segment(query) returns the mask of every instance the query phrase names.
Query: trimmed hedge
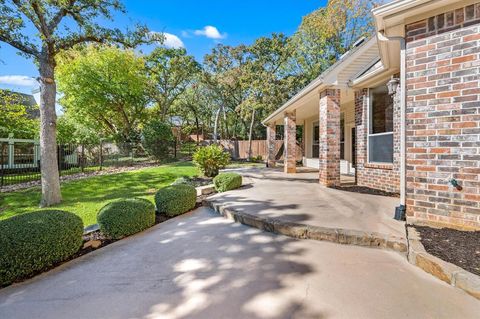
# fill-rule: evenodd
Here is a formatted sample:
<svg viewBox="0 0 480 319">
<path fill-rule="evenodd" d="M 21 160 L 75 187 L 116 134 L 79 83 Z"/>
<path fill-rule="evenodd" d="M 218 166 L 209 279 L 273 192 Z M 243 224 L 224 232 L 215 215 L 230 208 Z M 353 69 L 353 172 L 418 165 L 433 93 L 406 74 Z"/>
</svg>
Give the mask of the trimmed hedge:
<svg viewBox="0 0 480 319">
<path fill-rule="evenodd" d="M 215 187 L 215 189 L 219 192 L 223 192 L 235 189 L 241 187 L 242 183 L 242 176 L 236 173 L 232 173 L 231 172 L 227 173 L 222 173 L 216 176 L 213 180 Z"/>
<path fill-rule="evenodd" d="M 44 210 L 15 216 L 5 220 L 0 221 L 0 286 L 7 285 L 15 281 L 26 278 L 34 274 L 46 269 L 59 262 L 66 260 L 78 251 L 82 244 L 83 227 L 83 223 L 80 217 L 68 212 L 59 210 Z"/>
<path fill-rule="evenodd" d="M 155 206 L 149 201 L 142 198 L 133 198 L 129 199 L 122 199 L 111 202 L 103 207 L 98 213 L 97 220 L 101 231 L 106 235 L 114 239 L 118 239 L 137 233 L 150 227 L 155 223 Z"/>
<path fill-rule="evenodd" d="M 182 184 L 172 185 L 163 188 L 158 191 L 155 196 L 155 201 L 158 212 L 163 213 L 171 217 L 179 215 L 184 213 L 194 208 L 196 203 L 196 190 L 193 186 Z"/>
</svg>

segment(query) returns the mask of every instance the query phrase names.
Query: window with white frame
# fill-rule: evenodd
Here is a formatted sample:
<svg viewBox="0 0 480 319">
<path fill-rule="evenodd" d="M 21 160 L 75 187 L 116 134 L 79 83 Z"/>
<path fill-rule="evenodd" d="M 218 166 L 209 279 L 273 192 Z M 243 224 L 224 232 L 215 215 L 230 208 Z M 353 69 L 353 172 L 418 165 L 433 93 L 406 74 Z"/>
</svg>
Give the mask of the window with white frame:
<svg viewBox="0 0 480 319">
<path fill-rule="evenodd" d="M 369 124 L 368 147 L 368 161 L 371 163 L 393 163 L 393 107 L 394 105 L 392 96 L 388 92 L 387 85 L 383 85 L 370 90 L 369 101 Z"/>
</svg>

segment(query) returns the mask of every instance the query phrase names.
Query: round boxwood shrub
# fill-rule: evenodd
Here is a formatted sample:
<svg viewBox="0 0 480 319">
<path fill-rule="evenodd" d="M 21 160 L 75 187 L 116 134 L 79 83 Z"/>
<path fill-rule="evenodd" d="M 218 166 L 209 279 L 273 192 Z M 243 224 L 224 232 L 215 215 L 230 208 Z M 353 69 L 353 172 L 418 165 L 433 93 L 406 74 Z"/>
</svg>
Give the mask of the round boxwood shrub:
<svg viewBox="0 0 480 319">
<path fill-rule="evenodd" d="M 101 231 L 107 236 L 114 239 L 117 239 L 134 234 L 150 227 L 155 223 L 155 206 L 149 201 L 142 198 L 133 198 L 129 199 L 122 199 L 111 202 L 103 207 L 98 213 L 97 220 Z"/>
<path fill-rule="evenodd" d="M 196 203 L 196 190 L 193 186 L 184 184 L 179 184 L 177 185 L 171 185 L 163 188 L 158 191 L 155 196 L 155 201 L 158 212 L 163 213 L 171 217 L 182 214 L 194 208 Z"/>
<path fill-rule="evenodd" d="M 0 286 L 8 285 L 13 282 L 30 276 L 52 266 L 57 263 L 66 260 L 78 251 L 82 244 L 83 224 L 82 219 L 71 213 L 59 210 L 44 210 L 15 216 L 5 220 L 0 221 Z"/>
<path fill-rule="evenodd" d="M 242 183 L 242 178 L 240 174 L 234 173 L 228 172 L 230 173 L 222 173 L 216 176 L 213 180 L 215 187 L 215 189 L 219 192 L 223 192 L 241 187 Z"/>
</svg>

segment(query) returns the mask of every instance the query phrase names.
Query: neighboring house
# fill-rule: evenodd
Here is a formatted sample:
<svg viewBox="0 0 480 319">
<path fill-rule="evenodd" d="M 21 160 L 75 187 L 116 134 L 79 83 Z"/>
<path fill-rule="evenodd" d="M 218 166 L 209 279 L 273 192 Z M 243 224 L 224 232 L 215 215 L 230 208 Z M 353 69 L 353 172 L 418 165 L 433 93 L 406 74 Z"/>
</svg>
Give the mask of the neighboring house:
<svg viewBox="0 0 480 319">
<path fill-rule="evenodd" d="M 372 10 L 377 30 L 371 38 L 361 40 L 335 64 L 264 120 L 269 142 L 268 166 L 275 166 L 275 128 L 284 123 L 285 156 L 284 167 L 286 173 L 295 173 L 295 142 L 296 124 L 304 127 L 305 141 L 304 166 L 319 168 L 319 182 L 326 186 L 340 185 L 340 174 L 355 173 L 357 185 L 400 193 L 400 208 L 406 207 L 408 221 L 426 221 L 464 228 L 480 229 L 480 2 L 448 0 L 397 0 Z"/>
<path fill-rule="evenodd" d="M 30 118 L 34 119 L 38 119 L 40 116 L 38 105 L 33 95 L 22 93 L 4 89 L 0 89 L 0 90 L 4 95 L 8 97 L 13 97 L 14 102 L 25 106 L 26 108 L 27 116 Z M 0 100 L 0 104 L 4 102 Z"/>
</svg>

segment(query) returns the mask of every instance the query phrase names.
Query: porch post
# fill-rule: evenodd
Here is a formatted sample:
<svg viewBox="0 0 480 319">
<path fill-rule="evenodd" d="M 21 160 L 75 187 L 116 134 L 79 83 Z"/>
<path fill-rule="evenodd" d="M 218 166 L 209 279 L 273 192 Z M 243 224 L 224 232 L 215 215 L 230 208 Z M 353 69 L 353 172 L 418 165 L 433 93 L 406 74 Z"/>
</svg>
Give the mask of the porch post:
<svg viewBox="0 0 480 319">
<path fill-rule="evenodd" d="M 276 147 L 276 127 L 275 123 L 274 123 L 267 125 L 267 167 L 275 167 L 276 165 L 275 155 Z"/>
<path fill-rule="evenodd" d="M 340 185 L 340 89 L 326 89 L 320 93 L 319 114 L 319 183 L 327 187 Z"/>
<path fill-rule="evenodd" d="M 295 110 L 291 112 L 285 112 L 284 117 L 284 173 L 296 173 L 296 112 Z"/>
</svg>

